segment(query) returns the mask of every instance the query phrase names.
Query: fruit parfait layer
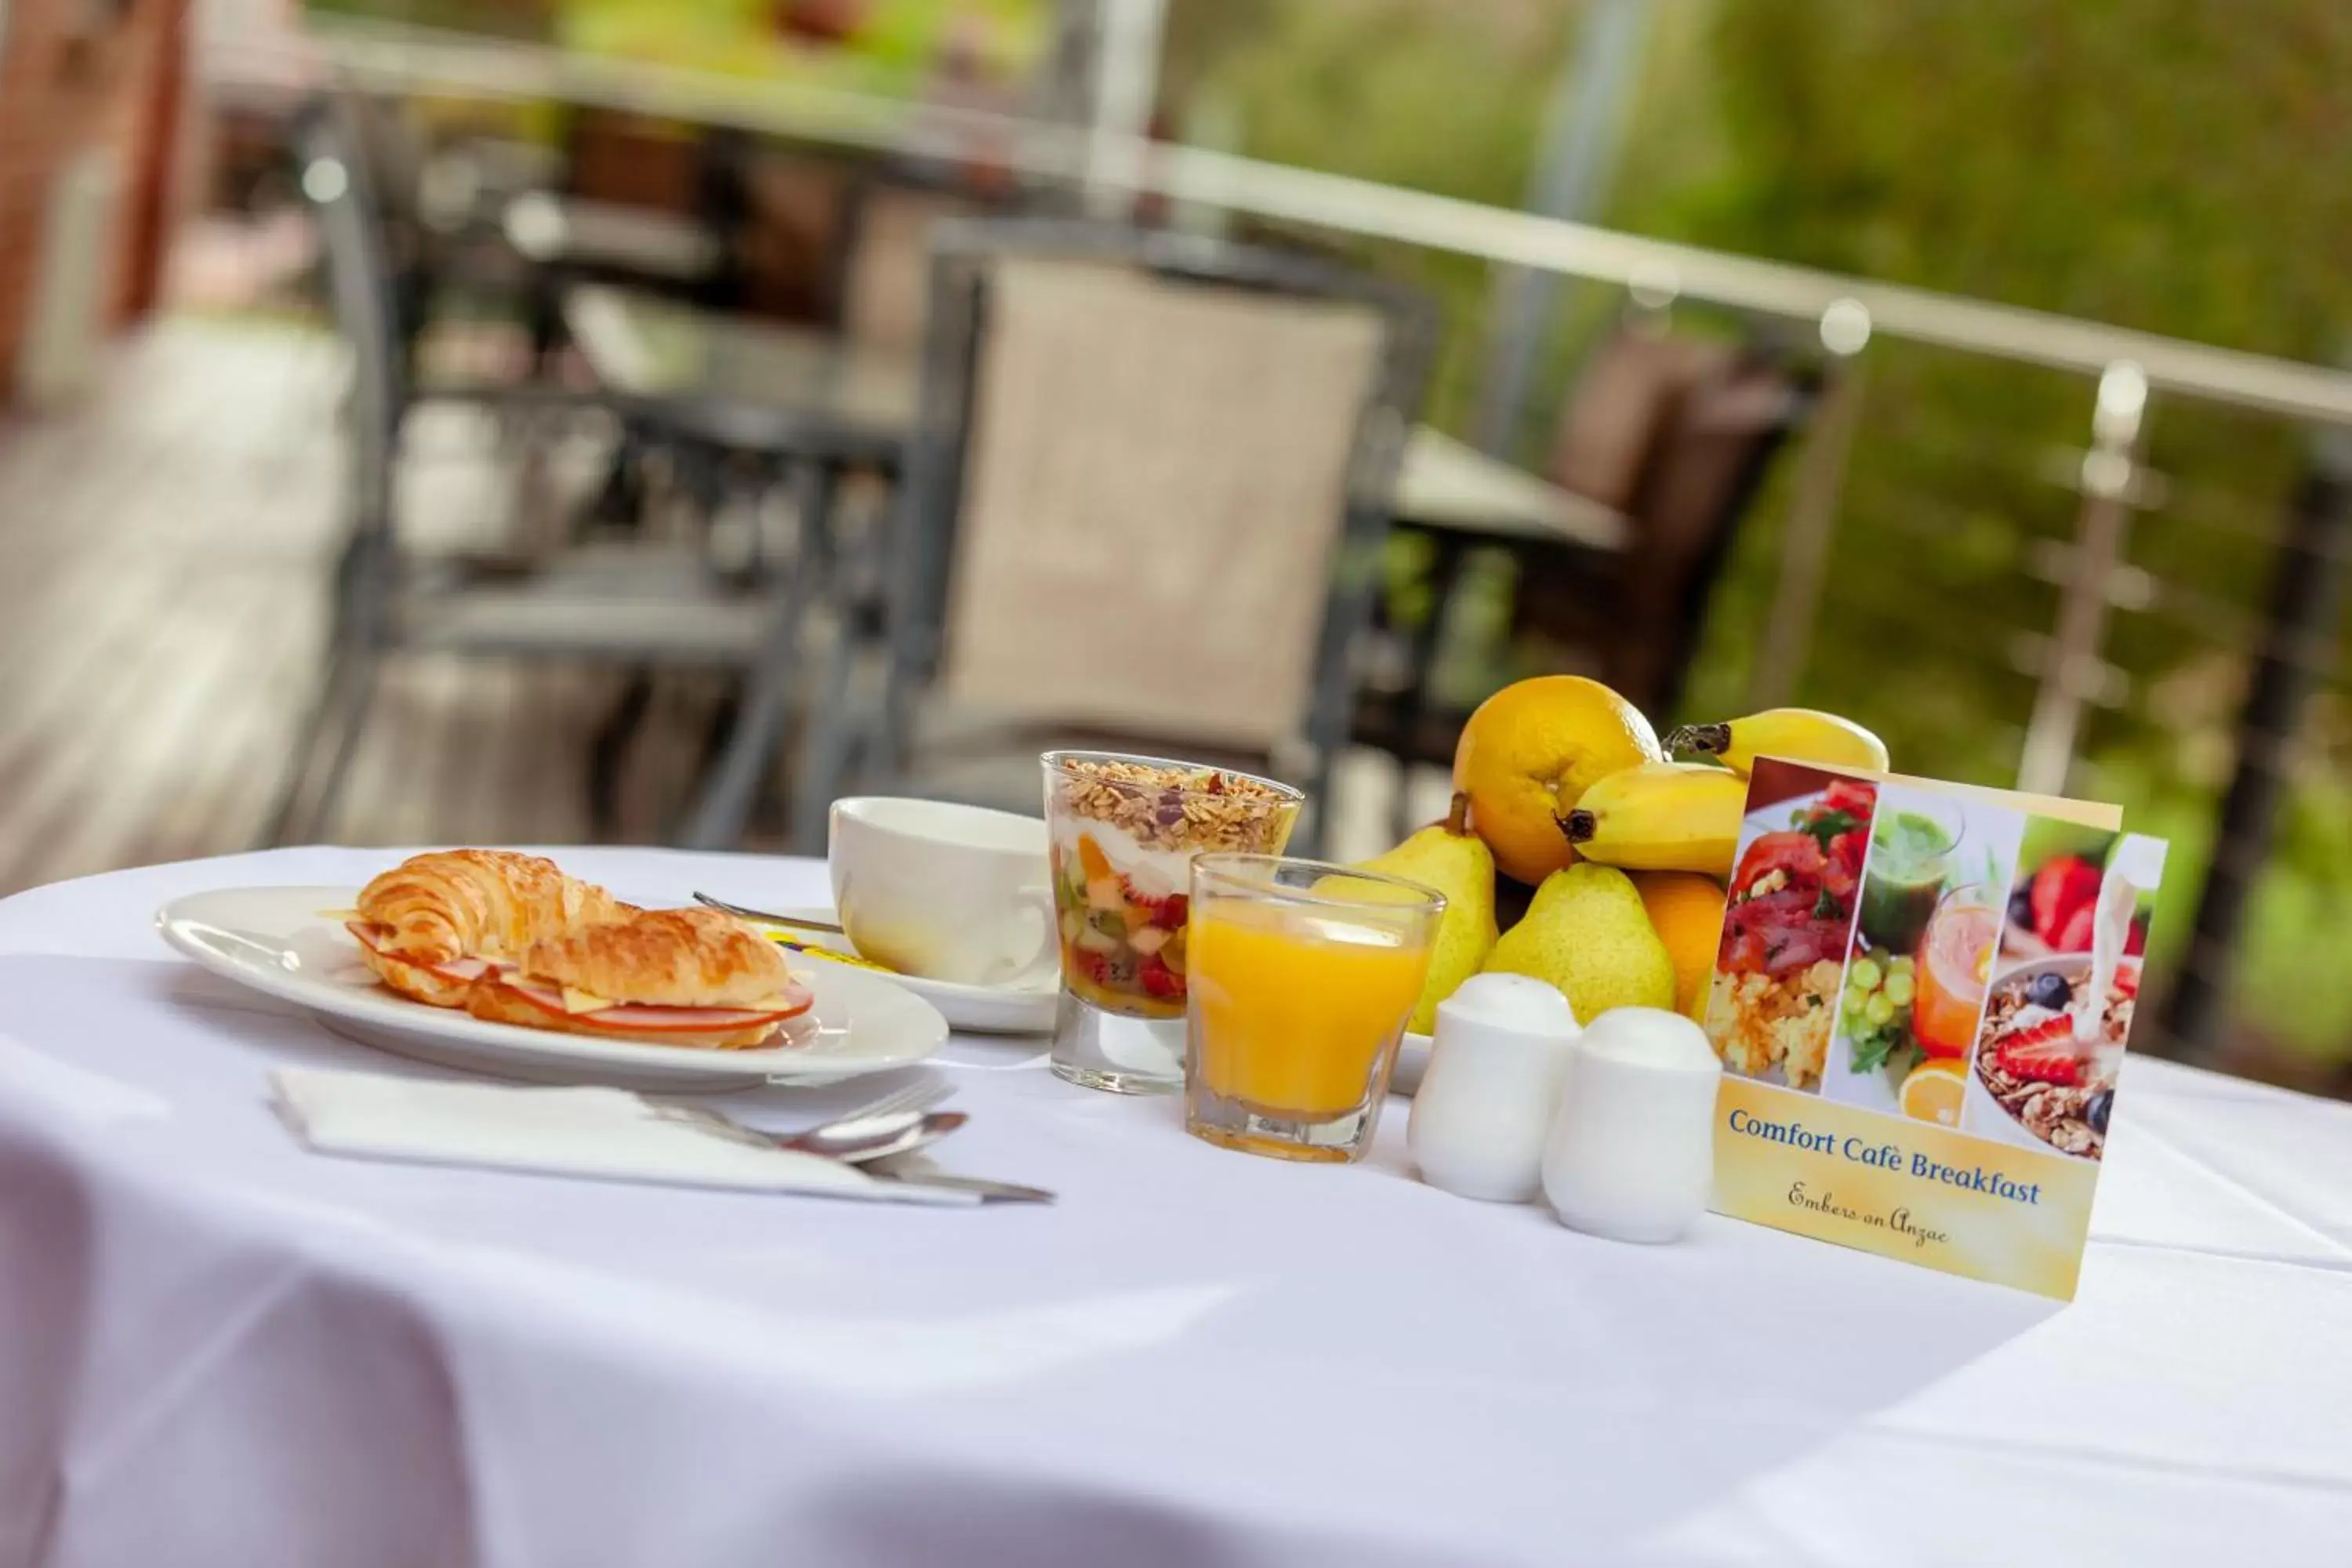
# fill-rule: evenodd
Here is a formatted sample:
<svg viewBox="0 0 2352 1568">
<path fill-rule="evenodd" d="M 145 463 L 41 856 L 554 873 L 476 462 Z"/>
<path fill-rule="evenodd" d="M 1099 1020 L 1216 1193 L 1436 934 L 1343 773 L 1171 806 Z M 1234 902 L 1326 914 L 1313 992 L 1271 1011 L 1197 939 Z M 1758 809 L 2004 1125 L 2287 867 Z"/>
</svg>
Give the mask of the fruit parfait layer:
<svg viewBox="0 0 2352 1568">
<path fill-rule="evenodd" d="M 1075 996 L 1119 1016 L 1180 1018 L 1186 1005 L 1186 937 L 1190 863 L 1201 852 L 1281 853 L 1305 797 L 1294 789 L 1250 775 L 1158 759 L 1066 752 L 1045 757 L 1046 804 L 1065 982 Z"/>
</svg>

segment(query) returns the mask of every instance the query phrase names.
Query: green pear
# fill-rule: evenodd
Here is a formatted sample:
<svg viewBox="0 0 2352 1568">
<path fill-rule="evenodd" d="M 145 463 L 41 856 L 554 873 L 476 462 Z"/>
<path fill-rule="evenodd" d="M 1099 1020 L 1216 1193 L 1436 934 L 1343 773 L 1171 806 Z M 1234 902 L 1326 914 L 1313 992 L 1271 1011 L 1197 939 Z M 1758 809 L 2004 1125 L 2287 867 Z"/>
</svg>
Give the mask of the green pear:
<svg viewBox="0 0 2352 1568">
<path fill-rule="evenodd" d="M 1463 825 L 1467 797 L 1457 795 L 1448 820 L 1421 829 L 1396 847 L 1362 864 L 1363 868 L 1395 875 L 1433 888 L 1445 895 L 1446 903 L 1433 938 L 1429 968 L 1408 1026 L 1413 1033 L 1433 1032 L 1436 1006 L 1485 963 L 1498 937 L 1495 905 L 1496 870 L 1491 849 Z"/>
<path fill-rule="evenodd" d="M 1650 921 L 1635 884 L 1622 870 L 1581 860 L 1547 877 L 1536 891 L 1526 916 L 1497 941 L 1484 964 L 1486 971 L 1523 974 L 1552 984 L 1567 996 L 1580 1024 L 1589 1025 L 1602 1013 L 1619 1006 L 1675 1007 L 1675 976 L 1670 954 Z"/>
</svg>

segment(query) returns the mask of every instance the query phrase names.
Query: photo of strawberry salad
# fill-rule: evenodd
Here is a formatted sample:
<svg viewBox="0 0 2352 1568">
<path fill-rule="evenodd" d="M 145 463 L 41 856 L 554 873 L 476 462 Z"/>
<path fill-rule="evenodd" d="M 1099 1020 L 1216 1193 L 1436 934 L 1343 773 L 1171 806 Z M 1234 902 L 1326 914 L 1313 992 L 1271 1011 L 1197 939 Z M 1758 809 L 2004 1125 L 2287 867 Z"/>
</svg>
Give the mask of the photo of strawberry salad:
<svg viewBox="0 0 2352 1568">
<path fill-rule="evenodd" d="M 2011 896 L 2003 938 L 2004 954 L 2027 960 L 2059 953 L 2087 953 L 2093 946 L 2095 906 L 2102 883 L 2103 862 L 2090 854 L 2072 851 L 2051 854 L 2021 877 Z M 2126 952 L 2135 958 L 2143 952 L 2147 938 L 2147 919 L 2143 913 L 2135 919 L 2127 934 Z"/>
</svg>

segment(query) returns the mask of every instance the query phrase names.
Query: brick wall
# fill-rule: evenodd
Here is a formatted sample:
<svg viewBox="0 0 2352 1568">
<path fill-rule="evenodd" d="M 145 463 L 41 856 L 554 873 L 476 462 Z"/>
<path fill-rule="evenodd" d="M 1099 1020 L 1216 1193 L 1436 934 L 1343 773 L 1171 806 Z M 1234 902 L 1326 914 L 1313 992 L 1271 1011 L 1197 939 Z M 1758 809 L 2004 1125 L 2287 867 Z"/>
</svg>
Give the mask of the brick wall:
<svg viewBox="0 0 2352 1568">
<path fill-rule="evenodd" d="M 0 37 L 0 404 L 8 399 L 40 260 L 44 217 L 57 171 L 87 147 L 109 145 L 119 160 L 123 205 L 115 217 L 109 296 L 120 320 L 130 305 L 147 297 L 153 234 L 139 216 L 150 170 L 169 163 L 152 155 L 166 50 L 179 47 L 186 0 L 6 0 L 5 37 Z M 134 250 L 146 252 L 139 268 L 131 265 Z"/>
</svg>

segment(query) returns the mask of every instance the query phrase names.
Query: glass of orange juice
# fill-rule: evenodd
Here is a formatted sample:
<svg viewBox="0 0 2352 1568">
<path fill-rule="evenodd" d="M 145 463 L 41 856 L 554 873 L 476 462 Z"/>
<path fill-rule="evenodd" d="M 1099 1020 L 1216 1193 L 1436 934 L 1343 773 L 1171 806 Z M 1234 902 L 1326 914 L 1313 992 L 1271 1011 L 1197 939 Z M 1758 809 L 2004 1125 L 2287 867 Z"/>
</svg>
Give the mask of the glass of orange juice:
<svg viewBox="0 0 2352 1568">
<path fill-rule="evenodd" d="M 1912 1030 L 1918 1044 L 1930 1058 L 1966 1058 L 1974 1041 L 1986 999 L 1993 954 L 2000 923 L 1998 890 L 1986 884 L 1968 884 L 1946 892 L 1927 922 L 1918 951 Z"/>
<path fill-rule="evenodd" d="M 1407 879 L 1320 861 L 1262 855 L 1209 854 L 1192 861 L 1185 1106 L 1188 1131 L 1213 1143 L 1297 1161 L 1350 1162 L 1362 1156 L 1373 1135 L 1398 1045 L 1423 984 L 1444 895 Z"/>
</svg>

